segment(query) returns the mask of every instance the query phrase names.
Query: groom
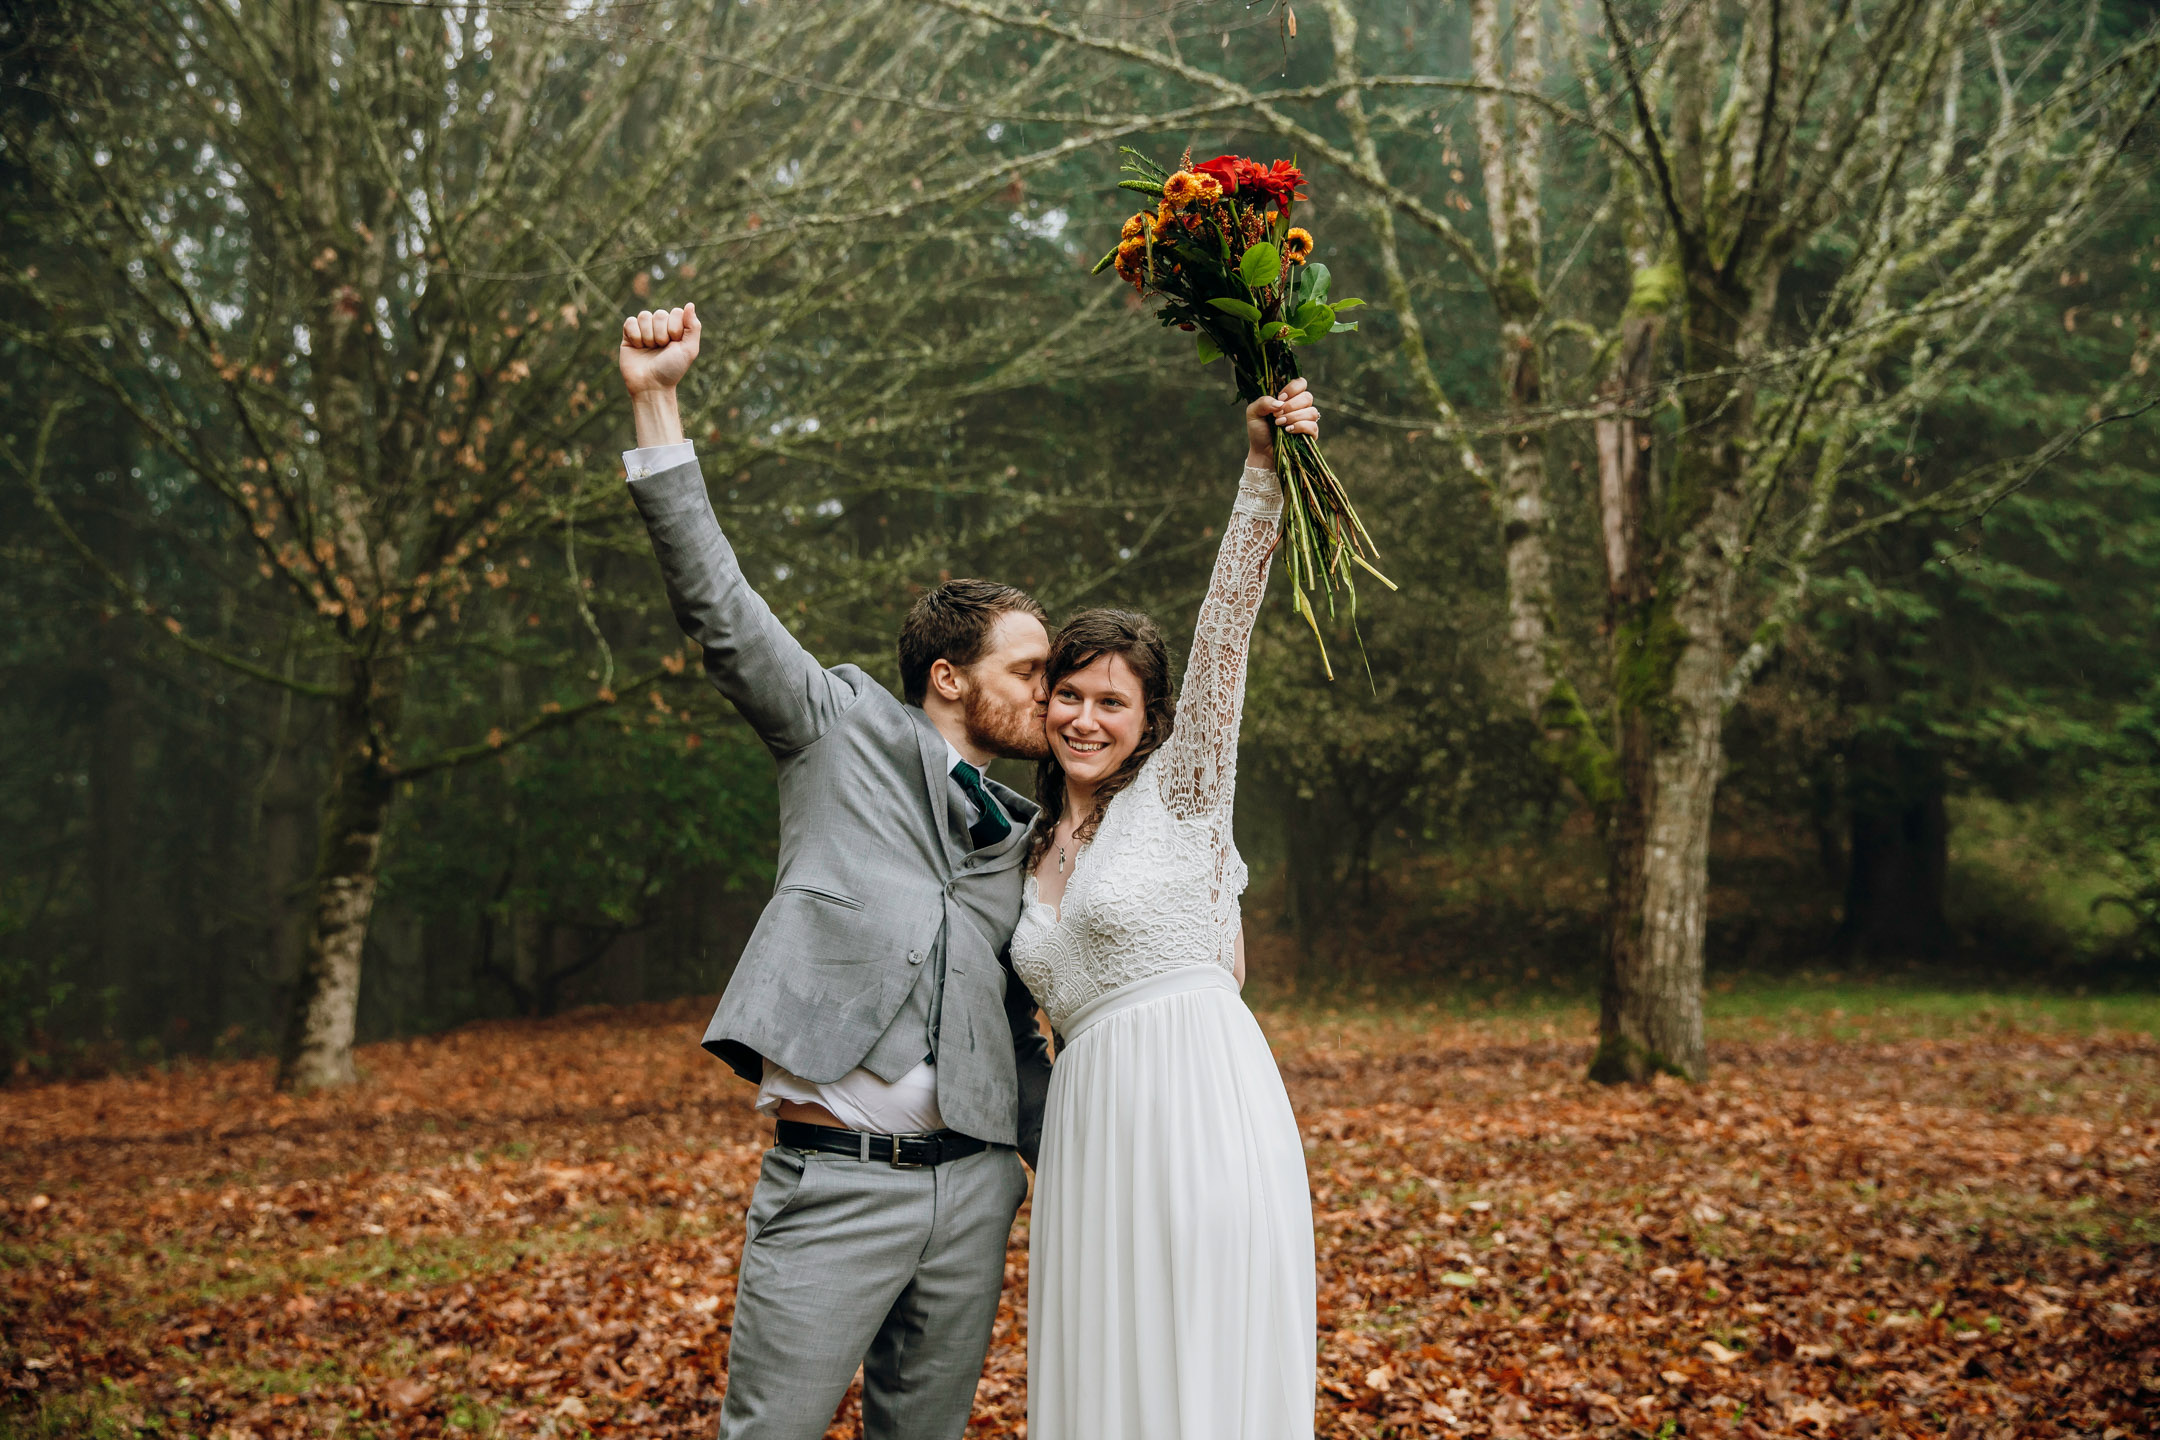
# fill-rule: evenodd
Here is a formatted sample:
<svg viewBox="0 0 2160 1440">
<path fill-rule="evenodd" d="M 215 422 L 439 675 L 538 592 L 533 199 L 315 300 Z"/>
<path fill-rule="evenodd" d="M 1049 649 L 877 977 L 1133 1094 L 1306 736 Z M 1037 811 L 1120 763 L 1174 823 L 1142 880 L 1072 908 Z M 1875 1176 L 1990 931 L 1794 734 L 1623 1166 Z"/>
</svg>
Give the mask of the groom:
<svg viewBox="0 0 2160 1440">
<path fill-rule="evenodd" d="M 1032 1161 L 1051 1064 L 1030 996 L 1003 956 L 1021 908 L 1022 863 L 1035 806 L 981 773 L 992 757 L 1039 758 L 1047 636 L 1040 607 L 1021 591 L 979 580 L 953 580 L 921 598 L 898 637 L 905 705 L 854 665 L 820 666 L 752 590 L 719 526 L 677 411 L 676 387 L 699 351 L 700 322 L 688 306 L 626 319 L 618 363 L 632 401 L 638 448 L 624 455 L 632 496 L 649 530 L 679 626 L 702 648 L 707 674 L 769 746 L 779 766 L 780 848 L 776 885 L 702 1042 L 760 1090 L 756 1109 L 778 1120 L 747 1215 L 720 1428 L 721 1440 L 814 1440 L 823 1435 L 860 1364 L 867 1440 L 952 1440 L 965 1428 L 998 1307 L 1008 1233 L 1027 1186 L 1020 1155 Z"/>
</svg>

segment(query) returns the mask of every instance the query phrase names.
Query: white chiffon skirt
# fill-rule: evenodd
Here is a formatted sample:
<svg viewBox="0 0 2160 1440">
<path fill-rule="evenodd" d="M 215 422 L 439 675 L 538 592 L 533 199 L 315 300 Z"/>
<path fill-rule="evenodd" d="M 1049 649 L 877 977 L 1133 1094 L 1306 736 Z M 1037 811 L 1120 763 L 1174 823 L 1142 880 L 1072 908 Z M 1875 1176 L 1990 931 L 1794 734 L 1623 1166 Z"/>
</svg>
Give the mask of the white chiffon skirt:
<svg viewBox="0 0 2160 1440">
<path fill-rule="evenodd" d="M 1030 1232 L 1028 1440 L 1310 1440 L 1314 1432 L 1315 1272 L 1310 1197 L 1299 1130 L 1267 1042 L 1228 973 L 1210 964 L 1163 974 L 1117 989 L 1073 1015 L 1052 1069 Z"/>
</svg>

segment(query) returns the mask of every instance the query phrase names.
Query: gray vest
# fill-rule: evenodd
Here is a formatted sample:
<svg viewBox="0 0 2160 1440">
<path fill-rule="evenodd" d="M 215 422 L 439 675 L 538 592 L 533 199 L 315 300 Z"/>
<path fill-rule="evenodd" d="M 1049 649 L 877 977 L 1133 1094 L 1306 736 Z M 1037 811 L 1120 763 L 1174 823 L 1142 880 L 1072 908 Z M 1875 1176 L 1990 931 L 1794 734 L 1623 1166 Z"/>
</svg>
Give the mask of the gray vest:
<svg viewBox="0 0 2160 1440">
<path fill-rule="evenodd" d="M 863 1067 L 889 1081 L 903 1075 L 924 1059 L 936 1060 L 946 972 L 947 936 L 941 931 L 898 1013 L 861 1062 Z M 967 823 L 968 811 L 964 793 L 948 774 L 948 787 L 953 798 L 948 823 L 954 843 L 975 859 Z M 1010 836 L 980 853 L 986 864 L 1011 846 L 1025 846 L 1026 827 L 1016 823 Z M 964 884 L 971 876 L 966 860 L 959 876 Z"/>
</svg>

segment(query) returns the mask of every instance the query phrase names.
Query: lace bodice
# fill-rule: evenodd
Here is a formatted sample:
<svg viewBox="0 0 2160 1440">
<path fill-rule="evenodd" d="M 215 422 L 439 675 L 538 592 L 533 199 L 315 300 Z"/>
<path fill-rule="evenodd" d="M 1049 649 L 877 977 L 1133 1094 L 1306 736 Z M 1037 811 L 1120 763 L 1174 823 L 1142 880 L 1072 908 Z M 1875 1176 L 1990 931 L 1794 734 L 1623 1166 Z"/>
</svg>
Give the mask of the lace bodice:
<svg viewBox="0 0 2160 1440">
<path fill-rule="evenodd" d="M 1012 939 L 1012 964 L 1060 1033 L 1077 1010 L 1112 989 L 1171 970 L 1208 963 L 1232 969 L 1246 869 L 1234 847 L 1232 829 L 1235 765 L 1250 636 L 1265 587 L 1283 501 L 1275 471 L 1246 468 L 1199 616 L 1172 733 L 1129 786 L 1113 799 L 1093 839 L 1079 855 L 1058 912 L 1039 902 L 1033 874 L 1025 882 L 1023 911 Z"/>
</svg>

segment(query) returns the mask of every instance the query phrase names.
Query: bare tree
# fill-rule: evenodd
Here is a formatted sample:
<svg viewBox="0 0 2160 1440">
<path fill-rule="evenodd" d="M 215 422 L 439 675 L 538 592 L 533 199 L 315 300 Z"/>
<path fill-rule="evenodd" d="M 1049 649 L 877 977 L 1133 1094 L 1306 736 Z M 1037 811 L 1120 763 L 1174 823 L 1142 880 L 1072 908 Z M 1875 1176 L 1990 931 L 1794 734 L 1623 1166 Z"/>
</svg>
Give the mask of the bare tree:
<svg viewBox="0 0 2160 1440">
<path fill-rule="evenodd" d="M 1072 21 L 989 0 L 925 1 L 1126 66 L 1167 107 L 1193 93 L 1242 105 L 1242 123 L 1324 166 L 1362 198 L 1408 381 L 1446 465 L 1491 494 L 1504 547 L 1510 646 L 1520 700 L 1542 731 L 1541 750 L 1597 813 L 1607 842 L 1610 903 L 1597 1079 L 1705 1073 L 1701 1001 L 1710 837 L 1726 714 L 1804 615 L 1811 577 L 1843 543 L 1922 514 L 1979 514 L 2076 440 L 2065 434 L 2016 466 L 1922 474 L 1906 504 L 1868 512 L 1854 479 L 1889 458 L 1903 465 L 1902 430 L 1958 377 L 1988 362 L 1987 336 L 2088 227 L 2156 95 L 2156 33 L 2102 44 L 2097 5 L 2078 22 L 2053 5 L 2004 10 L 1972 0 L 1715 0 L 1629 21 L 1615 0 L 1586 15 L 1577 1 L 1470 0 L 1467 76 L 1390 74 L 1366 67 L 1358 23 L 1389 6 L 1322 0 L 1333 53 L 1327 82 L 1262 90 L 1192 59 L 1174 30 L 1158 39 L 1108 13 Z M 1447 322 L 1481 325 L 1498 360 L 1496 415 L 1473 422 L 1440 379 L 1401 232 L 1407 228 L 1469 274 L 1488 309 Z M 1609 580 L 1602 615 L 1560 613 L 1546 457 L 1553 437 L 1587 431 L 1599 460 L 1595 523 Z M 1453 222 L 1456 155 L 1382 144 L 1370 110 L 1419 96 L 1469 107 L 1486 224 L 1481 238 Z M 1606 161 L 1602 195 L 1563 249 L 1547 231 L 1555 126 L 1592 140 Z M 1618 285 L 1561 284 L 1592 240 L 1616 241 L 1629 270 Z M 1588 364 L 1555 371 L 1559 339 L 1589 342 Z M 1799 304 L 1786 289 L 1803 265 L 1818 291 Z"/>
<path fill-rule="evenodd" d="M 40 478 L 67 456 L 6 454 L 87 565 L 180 644 L 331 710 L 334 735 L 305 961 L 279 1073 L 286 1087 L 348 1081 L 364 948 L 387 813 L 405 781 L 480 760 L 682 671 L 669 653 L 624 676 L 586 601 L 577 542 L 620 518 L 620 418 L 602 407 L 620 315 L 666 287 L 698 286 L 725 347 L 711 377 L 708 473 L 783 463 L 886 488 L 955 477 L 935 429 L 965 406 L 1089 361 L 1085 314 L 1044 330 L 1029 316 L 955 302 L 1045 259 L 1017 181 L 1095 136 L 1029 155 L 985 140 L 985 116 L 1025 110 L 1023 70 L 970 97 L 985 34 L 894 5 L 387 6 L 352 0 L 159 0 L 145 8 L 94 0 L 38 18 L 34 69 L 13 79 L 44 92 L 45 109 L 11 111 L 3 141 L 43 193 L 68 263 L 8 275 L 1 335 L 44 354 L 102 392 L 232 520 L 274 604 L 317 662 L 290 675 L 211 640 L 69 525 Z M 591 640 L 596 684 L 563 683 L 553 699 L 465 741 L 426 747 L 407 701 L 522 625 L 538 594 L 560 594 L 564 571 Z"/>
</svg>

